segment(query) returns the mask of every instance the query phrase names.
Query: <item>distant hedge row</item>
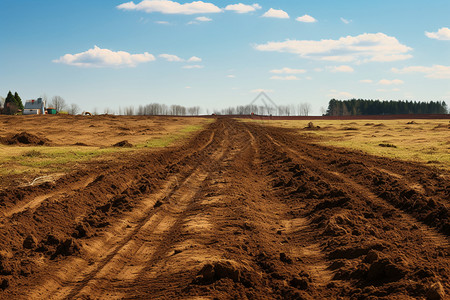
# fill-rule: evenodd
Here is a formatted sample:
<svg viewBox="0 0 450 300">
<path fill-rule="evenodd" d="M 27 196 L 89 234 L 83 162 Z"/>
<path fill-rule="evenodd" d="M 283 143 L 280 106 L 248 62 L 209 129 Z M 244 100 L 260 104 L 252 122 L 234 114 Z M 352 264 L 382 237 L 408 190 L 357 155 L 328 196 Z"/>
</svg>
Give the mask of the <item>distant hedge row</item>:
<svg viewBox="0 0 450 300">
<path fill-rule="evenodd" d="M 446 103 L 438 101 L 423 102 L 411 101 L 388 101 L 372 100 L 358 99 L 342 100 L 330 99 L 326 115 L 331 116 L 369 115 L 405 114 L 447 114 L 448 112 Z"/>
</svg>

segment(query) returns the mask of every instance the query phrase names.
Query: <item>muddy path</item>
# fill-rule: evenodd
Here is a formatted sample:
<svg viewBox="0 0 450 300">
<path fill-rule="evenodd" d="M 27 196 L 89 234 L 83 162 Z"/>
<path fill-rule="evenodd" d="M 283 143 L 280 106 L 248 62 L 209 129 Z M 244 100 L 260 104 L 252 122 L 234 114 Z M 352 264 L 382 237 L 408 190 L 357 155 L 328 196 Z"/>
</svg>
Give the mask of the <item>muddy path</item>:
<svg viewBox="0 0 450 300">
<path fill-rule="evenodd" d="M 5 191 L 0 196 L 0 299 L 9 299 L 320 299 L 415 298 L 444 299 L 450 292 L 449 203 L 450 175 L 425 166 L 381 158 L 341 149 L 319 146 L 287 130 L 239 122 L 220 118 L 181 147 L 124 159 L 108 165 L 97 165 L 61 178 L 56 183 Z"/>
</svg>

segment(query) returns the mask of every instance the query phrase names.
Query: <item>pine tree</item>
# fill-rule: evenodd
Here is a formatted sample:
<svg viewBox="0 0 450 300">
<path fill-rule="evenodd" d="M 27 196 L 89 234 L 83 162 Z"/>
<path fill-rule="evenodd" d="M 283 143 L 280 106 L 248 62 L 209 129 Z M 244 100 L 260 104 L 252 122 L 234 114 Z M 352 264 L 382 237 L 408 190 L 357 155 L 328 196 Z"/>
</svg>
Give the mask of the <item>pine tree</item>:
<svg viewBox="0 0 450 300">
<path fill-rule="evenodd" d="M 15 92 L 14 97 L 15 98 L 17 107 L 23 111 L 24 107 L 23 103 L 20 97 L 17 92 Z"/>
<path fill-rule="evenodd" d="M 7 114 L 15 114 L 17 111 L 17 107 L 16 100 L 10 90 L 4 102 L 4 113 Z"/>
</svg>

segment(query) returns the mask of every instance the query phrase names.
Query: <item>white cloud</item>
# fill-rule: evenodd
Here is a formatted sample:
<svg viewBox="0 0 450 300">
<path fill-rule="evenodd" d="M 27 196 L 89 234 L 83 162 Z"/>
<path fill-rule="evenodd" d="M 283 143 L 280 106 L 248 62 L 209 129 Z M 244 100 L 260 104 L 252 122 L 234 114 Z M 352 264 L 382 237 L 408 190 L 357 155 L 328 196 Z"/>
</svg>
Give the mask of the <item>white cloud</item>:
<svg viewBox="0 0 450 300">
<path fill-rule="evenodd" d="M 301 17 L 298 17 L 296 20 L 300 22 L 309 23 L 313 23 L 318 21 L 313 17 L 306 14 Z"/>
<path fill-rule="evenodd" d="M 364 83 L 373 83 L 373 80 L 367 79 L 362 79 L 364 80 L 360 80 L 359 82 Z"/>
<path fill-rule="evenodd" d="M 218 13 L 222 11 L 220 8 L 213 4 L 201 1 L 195 1 L 191 3 L 180 4 L 180 3 L 168 0 L 144 0 L 137 4 L 136 5 L 133 1 L 121 4 L 117 6 L 118 9 L 127 10 L 133 10 L 144 11 L 148 13 L 156 12 L 166 14 L 182 14 L 189 15 L 193 14 L 214 13 Z"/>
<path fill-rule="evenodd" d="M 202 22 L 207 22 L 212 21 L 212 19 L 204 16 L 199 17 L 195 18 L 195 20 Z"/>
<path fill-rule="evenodd" d="M 378 89 L 375 91 L 382 92 L 398 92 L 401 90 L 398 88 L 394 88 L 392 89 Z"/>
<path fill-rule="evenodd" d="M 343 23 L 348 24 L 352 22 L 351 20 L 348 20 L 342 17 L 340 19 Z"/>
<path fill-rule="evenodd" d="M 227 5 L 225 8 L 225 10 L 229 11 L 233 11 L 237 13 L 247 13 L 252 12 L 258 9 L 261 9 L 261 7 L 259 4 L 247 5 L 241 3 L 237 4 Z"/>
<path fill-rule="evenodd" d="M 446 27 L 442 27 L 444 28 L 440 28 L 437 32 L 425 32 L 425 35 L 430 38 L 440 40 L 450 40 L 450 29 Z"/>
<path fill-rule="evenodd" d="M 261 17 L 274 18 L 289 19 L 289 15 L 284 11 L 282 10 L 278 10 L 271 8 Z"/>
<path fill-rule="evenodd" d="M 231 74 L 226 76 L 228 77 L 226 78 L 235 78 L 236 76 Z"/>
<path fill-rule="evenodd" d="M 354 98 L 354 97 L 351 93 L 343 91 L 340 91 L 333 89 L 332 90 L 331 89 L 327 95 L 329 97 L 337 99 L 347 98 Z"/>
<path fill-rule="evenodd" d="M 354 70 L 351 66 L 345 65 L 340 65 L 342 66 L 337 66 L 331 67 L 331 72 L 344 72 L 349 73 L 354 72 Z"/>
<path fill-rule="evenodd" d="M 193 56 L 189 58 L 188 61 L 189 62 L 201 62 L 202 60 L 201 58 L 194 56 Z"/>
<path fill-rule="evenodd" d="M 169 54 L 160 54 L 159 57 L 164 59 L 170 62 L 180 62 L 184 61 L 183 59 L 175 55 Z"/>
<path fill-rule="evenodd" d="M 293 69 L 285 67 L 286 68 L 279 69 L 275 69 L 270 71 L 271 73 L 278 74 L 301 74 L 306 73 L 306 70 L 302 69 Z"/>
<path fill-rule="evenodd" d="M 252 93 L 259 93 L 263 92 L 268 93 L 274 92 L 274 90 L 272 89 L 256 89 L 249 91 Z"/>
<path fill-rule="evenodd" d="M 399 79 L 395 79 L 391 80 L 383 79 L 379 81 L 378 84 L 383 85 L 399 85 L 404 83 L 405 82 Z"/>
<path fill-rule="evenodd" d="M 205 67 L 201 65 L 187 65 L 182 67 L 184 69 L 201 69 Z"/>
<path fill-rule="evenodd" d="M 287 81 L 298 80 L 300 79 L 294 75 L 290 75 L 288 76 L 273 76 L 269 79 L 274 80 L 283 80 Z"/>
<path fill-rule="evenodd" d="M 412 73 L 422 73 L 426 75 L 424 76 L 428 78 L 439 79 L 450 79 L 450 66 L 436 65 L 431 66 L 433 67 L 418 66 L 414 66 L 406 67 L 402 69 L 392 68 L 391 71 L 395 73 L 401 74 Z"/>
<path fill-rule="evenodd" d="M 170 25 L 171 23 L 167 21 L 155 21 L 156 24 L 166 25 Z"/>
<path fill-rule="evenodd" d="M 67 54 L 52 62 L 82 67 L 134 67 L 141 63 L 149 62 L 155 60 L 155 57 L 147 52 L 140 54 L 133 54 L 123 51 L 118 51 L 116 52 L 108 49 L 104 49 L 94 46 L 94 48 L 87 50 L 87 51 L 75 54 Z"/>
<path fill-rule="evenodd" d="M 191 86 L 187 86 L 184 88 L 188 89 L 191 89 Z"/>
<path fill-rule="evenodd" d="M 360 35 L 343 37 L 337 40 L 322 40 L 318 41 L 310 40 L 287 40 L 283 42 L 269 42 L 265 44 L 254 45 L 255 49 L 261 51 L 269 51 L 291 53 L 299 55 L 300 57 L 327 61 L 350 62 L 365 62 L 372 61 L 383 62 L 409 59 L 413 56 L 407 53 L 413 49 L 402 44 L 394 37 L 391 37 L 381 33 L 372 34 L 366 33 Z"/>
</svg>

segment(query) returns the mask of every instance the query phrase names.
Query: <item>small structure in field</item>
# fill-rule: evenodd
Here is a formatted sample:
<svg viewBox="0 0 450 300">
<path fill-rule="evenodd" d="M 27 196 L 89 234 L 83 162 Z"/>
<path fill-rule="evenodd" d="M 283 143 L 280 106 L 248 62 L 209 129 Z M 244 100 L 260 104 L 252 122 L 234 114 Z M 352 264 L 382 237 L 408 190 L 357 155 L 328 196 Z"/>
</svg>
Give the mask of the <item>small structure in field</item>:
<svg viewBox="0 0 450 300">
<path fill-rule="evenodd" d="M 41 98 L 36 99 L 38 100 L 27 100 L 24 107 L 23 114 L 25 115 L 44 114 L 46 113 L 45 108 L 45 101 Z"/>
<path fill-rule="evenodd" d="M 49 108 L 46 108 L 46 113 L 49 114 L 57 114 L 56 108 L 51 107 L 47 107 Z"/>
</svg>

